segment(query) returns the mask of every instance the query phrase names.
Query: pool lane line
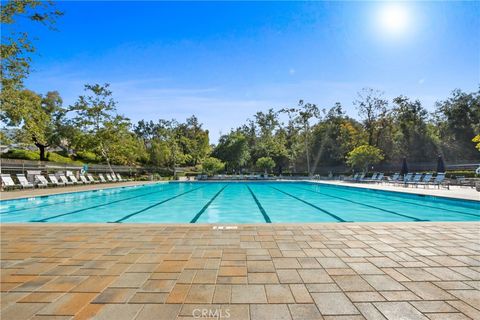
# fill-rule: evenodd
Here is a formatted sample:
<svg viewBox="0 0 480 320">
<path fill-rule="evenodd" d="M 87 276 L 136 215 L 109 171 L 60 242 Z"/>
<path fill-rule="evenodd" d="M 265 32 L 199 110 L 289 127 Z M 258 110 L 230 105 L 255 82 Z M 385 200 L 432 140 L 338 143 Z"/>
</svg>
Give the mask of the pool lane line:
<svg viewBox="0 0 480 320">
<path fill-rule="evenodd" d="M 229 185 L 224 185 L 207 203 L 194 217 L 190 222 L 191 223 L 195 223 L 206 210 L 209 206 L 223 191 Z"/>
<path fill-rule="evenodd" d="M 75 199 L 67 199 L 62 201 L 58 201 L 54 203 L 51 203 L 43 205 L 33 206 L 35 207 L 22 208 L 8 211 L 0 212 L 0 215 L 16 212 L 34 209 L 56 205 L 60 205 L 73 200 L 85 200 L 81 198 Z M 112 189 L 117 189 L 115 188 L 108 188 L 106 189 L 101 189 L 85 191 L 78 192 L 79 193 L 89 192 L 96 193 L 102 191 L 102 193 L 103 194 L 93 195 L 87 198 L 92 199 L 100 198 L 105 196 L 112 195 L 107 190 Z M 39 196 L 39 201 L 43 197 L 58 196 L 71 195 L 77 193 L 77 192 L 69 192 L 71 193 L 55 194 L 44 196 Z M 119 187 L 120 191 L 125 191 L 130 188 L 135 189 L 137 186 L 126 186 L 124 187 Z M 140 189 L 138 190 L 133 190 L 134 191 L 141 191 Z M 121 192 L 115 193 L 120 194 Z M 108 192 L 103 192 L 103 191 L 107 191 Z"/>
<path fill-rule="evenodd" d="M 145 208 L 135 212 L 127 215 L 122 218 L 115 221 L 109 223 L 120 223 L 136 215 L 146 211 L 164 203 L 184 195 L 202 188 L 204 188 L 204 186 L 202 186 L 182 193 L 156 203 Z"/>
<path fill-rule="evenodd" d="M 247 183 L 246 187 L 248 188 L 248 189 L 258 207 L 263 216 L 264 219 L 266 223 L 271 223 L 271 219 L 270 218 L 259 201 L 254 193 L 251 188 L 250 188 Z"/>
<path fill-rule="evenodd" d="M 329 195 L 324 193 L 304 188 L 297 187 L 293 186 L 298 189 L 307 191 L 333 198 L 338 199 L 360 205 L 375 209 L 377 209 L 388 213 L 400 216 L 411 219 L 418 222 L 421 221 L 431 221 L 429 220 L 421 219 L 414 217 L 395 212 L 387 209 L 383 209 L 375 206 L 366 204 L 341 197 Z"/>
<path fill-rule="evenodd" d="M 152 194 L 159 193 L 164 191 L 166 190 L 158 190 L 160 191 L 151 192 L 131 197 L 117 200 L 101 204 L 80 209 L 62 214 L 57 215 L 37 220 L 31 220 L 28 222 L 46 222 L 49 220 L 63 216 L 77 213 L 91 209 L 93 209 L 101 207 L 120 202 L 137 198 Z"/>
<path fill-rule="evenodd" d="M 439 208 L 439 207 L 422 204 L 417 203 L 413 202 L 395 199 L 391 199 L 385 196 L 383 196 L 376 192 L 375 192 L 370 195 L 371 196 L 381 199 L 386 199 L 390 201 L 393 201 L 403 203 L 410 204 L 427 208 L 439 209 L 440 210 L 446 211 L 468 215 L 478 217 L 480 217 L 480 215 L 479 215 L 472 213 L 468 213 L 456 210 L 444 208 Z M 365 191 L 356 190 L 352 190 L 358 194 L 359 193 L 363 192 Z M 397 197 L 399 196 L 397 195 L 393 195 Z M 378 190 L 373 190 L 376 191 Z"/>
<path fill-rule="evenodd" d="M 345 220 L 332 213 L 313 204 L 297 197 L 291 194 L 279 189 L 275 187 L 271 187 L 270 185 L 270 188 L 272 188 L 291 197 L 308 205 L 316 209 L 325 213 L 340 222 L 349 222 Z"/>
</svg>

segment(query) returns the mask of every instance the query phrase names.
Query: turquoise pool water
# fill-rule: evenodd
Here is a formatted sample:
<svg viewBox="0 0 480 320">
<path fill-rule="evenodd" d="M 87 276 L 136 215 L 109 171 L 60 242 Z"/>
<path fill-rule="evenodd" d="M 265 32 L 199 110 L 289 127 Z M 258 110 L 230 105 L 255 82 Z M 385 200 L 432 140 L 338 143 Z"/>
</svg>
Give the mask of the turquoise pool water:
<svg viewBox="0 0 480 320">
<path fill-rule="evenodd" d="M 75 223 L 110 222 L 115 223 L 236 223 L 345 222 L 450 221 L 480 221 L 480 201 L 466 201 L 401 193 L 301 182 L 259 182 L 177 183 L 173 182 L 131 187 L 117 188 L 14 200 L 0 201 L 0 222 Z"/>
</svg>

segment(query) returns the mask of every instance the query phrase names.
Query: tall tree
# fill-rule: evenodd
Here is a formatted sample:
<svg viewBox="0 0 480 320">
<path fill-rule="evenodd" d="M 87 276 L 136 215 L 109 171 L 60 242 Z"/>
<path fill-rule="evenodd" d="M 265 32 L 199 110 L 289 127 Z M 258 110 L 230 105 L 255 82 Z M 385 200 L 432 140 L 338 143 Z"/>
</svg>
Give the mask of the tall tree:
<svg viewBox="0 0 480 320">
<path fill-rule="evenodd" d="M 363 119 L 364 126 L 366 131 L 368 135 L 368 145 L 377 145 L 375 137 L 380 136 L 381 132 L 380 130 L 382 121 L 381 123 L 380 119 L 386 115 L 388 105 L 388 101 L 383 98 L 383 93 L 377 90 L 370 88 L 365 88 L 360 92 L 358 94 L 358 98 L 354 101 L 354 105 L 355 105 L 358 111 L 359 116 Z"/>
</svg>

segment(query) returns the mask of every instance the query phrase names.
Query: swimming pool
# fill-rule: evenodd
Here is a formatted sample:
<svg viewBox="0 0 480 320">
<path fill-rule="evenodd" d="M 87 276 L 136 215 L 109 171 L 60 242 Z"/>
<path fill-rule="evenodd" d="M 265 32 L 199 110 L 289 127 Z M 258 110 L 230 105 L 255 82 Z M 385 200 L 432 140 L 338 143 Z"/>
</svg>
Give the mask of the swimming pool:
<svg viewBox="0 0 480 320">
<path fill-rule="evenodd" d="M 170 182 L 130 187 L 116 188 L 39 197 L 25 199 L 1 201 L 0 218 L 1 223 L 18 222 L 61 223 L 97 223 L 101 222 L 122 223 L 255 223 L 348 222 L 394 222 L 417 221 L 480 221 L 480 201 L 470 201 L 348 187 L 302 182 Z"/>
</svg>

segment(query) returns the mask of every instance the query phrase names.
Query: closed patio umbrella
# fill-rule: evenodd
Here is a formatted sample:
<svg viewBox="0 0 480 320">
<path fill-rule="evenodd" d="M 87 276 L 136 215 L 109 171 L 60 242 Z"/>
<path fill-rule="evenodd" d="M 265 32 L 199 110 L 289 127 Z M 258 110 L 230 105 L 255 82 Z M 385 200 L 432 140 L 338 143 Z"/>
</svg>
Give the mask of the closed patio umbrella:
<svg viewBox="0 0 480 320">
<path fill-rule="evenodd" d="M 442 156 L 440 155 L 438 155 L 437 164 L 437 173 L 444 173 L 445 171 L 445 164 Z"/>
<path fill-rule="evenodd" d="M 400 174 L 403 175 L 407 174 L 408 172 L 408 167 L 406 157 L 404 157 L 402 162 L 402 166 Z"/>
</svg>

